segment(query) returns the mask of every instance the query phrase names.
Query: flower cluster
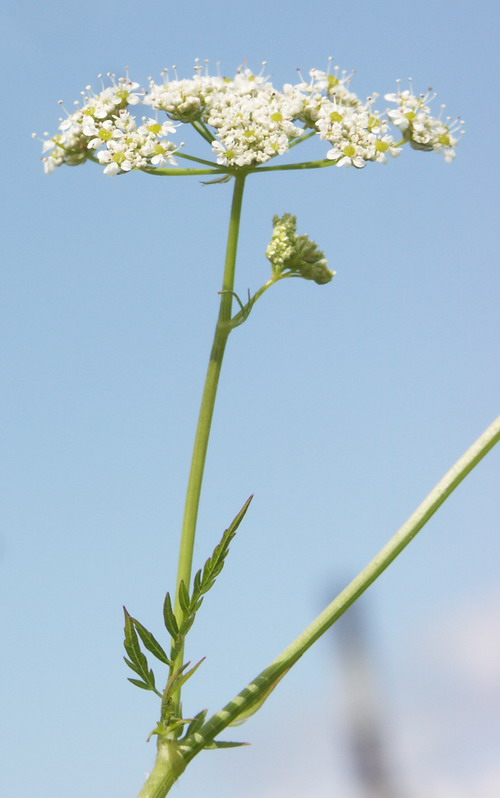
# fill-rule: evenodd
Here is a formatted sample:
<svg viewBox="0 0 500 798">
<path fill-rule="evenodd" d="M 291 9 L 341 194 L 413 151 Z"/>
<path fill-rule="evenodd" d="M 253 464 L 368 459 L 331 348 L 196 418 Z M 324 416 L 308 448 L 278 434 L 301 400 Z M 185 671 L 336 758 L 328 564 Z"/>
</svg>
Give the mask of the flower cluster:
<svg viewBox="0 0 500 798">
<path fill-rule="evenodd" d="M 105 173 L 112 176 L 136 169 L 153 168 L 176 163 L 172 156 L 180 148 L 167 138 L 181 123 L 190 124 L 210 143 L 219 168 L 254 168 L 285 152 L 292 146 L 314 135 L 330 146 L 324 155 L 338 166 L 362 168 L 369 162 L 386 163 L 389 157 L 400 155 L 402 145 L 408 142 L 415 149 L 441 151 L 448 162 L 454 158 L 460 122 L 432 116 L 428 105 L 436 95 L 414 95 L 412 89 L 384 95 L 388 101 L 396 103 L 397 107 L 384 113 L 375 110 L 376 94 L 362 102 L 350 89 L 352 76 L 336 69 L 324 71 L 312 69 L 307 80 L 285 85 L 280 92 L 262 73 L 255 75 L 251 70 L 240 68 L 232 79 L 209 74 L 196 65 L 194 78 L 187 79 L 170 78 L 168 71 L 164 71 L 162 84 L 151 80 L 147 91 L 126 77 L 118 80 L 111 75 L 112 84 L 96 94 L 87 86 L 81 106 L 61 121 L 58 135 L 44 140 L 44 167 L 49 173 L 62 164 L 77 165 L 89 159 L 103 164 Z M 139 104 L 150 107 L 155 115 L 137 121 L 128 109 Z M 390 130 L 391 124 L 402 133 L 397 142 Z M 161 122 L 158 115 L 162 113 L 167 114 Z"/>
<path fill-rule="evenodd" d="M 104 173 L 112 176 L 133 169 L 175 163 L 171 155 L 178 149 L 174 143 L 161 140 L 169 134 L 175 132 L 175 125 L 168 120 L 160 123 L 155 119 L 142 118 L 142 123 L 138 127 L 136 119 L 126 110 L 129 105 L 138 105 L 142 99 L 136 91 L 140 85 L 122 77 L 117 82 L 112 75 L 113 85 L 102 89 L 100 93 L 94 94 L 89 85 L 84 93 L 82 106 L 62 120 L 59 126 L 60 134 L 43 141 L 44 169 L 49 174 L 62 164 L 77 165 L 90 159 L 105 165 Z"/>
<path fill-rule="evenodd" d="M 336 273 L 328 268 L 326 256 L 307 235 L 296 235 L 296 228 L 297 221 L 295 216 L 287 213 L 281 217 L 277 215 L 273 217 L 273 235 L 266 251 L 266 256 L 271 262 L 274 276 L 299 276 L 305 279 L 312 280 L 319 284 L 325 284 L 331 281 Z"/>
<path fill-rule="evenodd" d="M 298 95 L 289 97 L 275 89 L 271 83 L 260 75 L 256 76 L 249 69 L 239 70 L 233 80 L 199 74 L 191 81 L 166 81 L 162 87 L 151 82 L 148 102 L 157 110 L 165 110 L 171 118 L 183 121 L 200 122 L 217 132 L 211 147 L 219 165 L 249 166 L 265 162 L 287 150 L 291 141 L 303 134 L 303 128 L 293 124 L 301 112 L 302 102 Z"/>
<path fill-rule="evenodd" d="M 401 91 L 399 85 L 396 93 L 385 94 L 385 99 L 397 104 L 397 108 L 388 111 L 388 119 L 402 131 L 405 138 L 414 149 L 443 152 L 446 161 L 452 161 L 455 157 L 456 153 L 454 149 L 458 141 L 458 136 L 463 132 L 460 130 L 462 123 L 459 119 L 454 121 L 448 116 L 443 122 L 441 115 L 445 107 L 441 105 L 441 112 L 438 117 L 433 117 L 430 112 L 429 103 L 437 96 L 429 92 L 416 97 L 411 89 Z"/>
</svg>

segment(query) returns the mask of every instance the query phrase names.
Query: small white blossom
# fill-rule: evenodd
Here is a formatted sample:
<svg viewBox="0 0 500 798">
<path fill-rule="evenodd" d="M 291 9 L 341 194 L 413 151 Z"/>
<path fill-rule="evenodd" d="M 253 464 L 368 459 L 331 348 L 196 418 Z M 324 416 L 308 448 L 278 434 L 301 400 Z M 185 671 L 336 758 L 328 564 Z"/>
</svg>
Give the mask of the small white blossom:
<svg viewBox="0 0 500 798">
<path fill-rule="evenodd" d="M 437 96 L 430 91 L 417 97 L 413 92 L 412 88 L 401 91 L 398 83 L 398 92 L 386 94 L 384 99 L 397 104 L 397 108 L 388 111 L 388 116 L 392 123 L 401 130 L 405 138 L 414 149 L 431 150 L 444 153 L 445 160 L 449 162 L 455 158 L 455 147 L 458 142 L 458 136 L 462 122 L 458 120 L 453 121 L 448 116 L 444 122 L 441 118 L 441 114 L 445 107 L 441 105 L 441 111 L 439 117 L 431 116 L 429 104 Z"/>
</svg>

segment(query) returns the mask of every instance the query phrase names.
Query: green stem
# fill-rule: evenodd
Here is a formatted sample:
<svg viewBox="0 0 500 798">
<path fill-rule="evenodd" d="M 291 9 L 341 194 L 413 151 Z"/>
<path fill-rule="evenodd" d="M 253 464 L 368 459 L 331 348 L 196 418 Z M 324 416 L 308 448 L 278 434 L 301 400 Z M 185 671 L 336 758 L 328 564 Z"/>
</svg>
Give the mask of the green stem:
<svg viewBox="0 0 500 798">
<path fill-rule="evenodd" d="M 304 632 L 289 646 L 252 682 L 221 710 L 209 719 L 196 736 L 196 741 L 185 755 L 186 764 L 227 726 L 245 714 L 250 715 L 259 708 L 278 682 L 301 657 L 366 590 L 383 572 L 412 540 L 461 482 L 500 439 L 500 418 L 499 416 L 481 436 L 455 464 L 436 486 L 390 541 Z"/>
<path fill-rule="evenodd" d="M 212 161 L 189 155 L 190 154 L 183 153 L 177 150 L 175 154 L 177 158 L 178 157 L 193 161 L 199 163 L 211 166 L 217 169 L 222 168 L 216 163 Z"/>
<path fill-rule="evenodd" d="M 142 167 L 138 170 L 148 174 L 160 176 L 183 176 L 228 174 L 227 169 L 223 168 L 201 169 L 184 169 L 176 167 L 168 168 Z"/>
<path fill-rule="evenodd" d="M 237 249 L 244 185 L 246 173 L 236 176 L 233 195 L 226 252 L 226 256 L 219 312 L 201 403 L 187 490 L 180 548 L 175 598 L 175 613 L 178 620 L 183 616 L 179 602 L 179 586 L 182 580 L 189 589 L 190 582 L 198 511 L 207 450 L 220 373 L 227 340 L 231 327 L 229 323 L 231 319 Z M 171 671 L 176 671 L 183 663 L 183 649 L 176 658 Z M 180 693 L 176 697 L 177 705 L 173 712 L 180 710 Z"/>
<path fill-rule="evenodd" d="M 154 768 L 140 792 L 137 798 L 164 798 L 184 770 L 187 764 L 179 749 L 178 744 L 174 741 L 159 739 L 158 744 L 157 756 Z"/>
<path fill-rule="evenodd" d="M 327 167 L 337 164 L 337 160 L 322 159 L 322 160 L 303 162 L 285 165 L 268 167 L 262 166 L 255 167 L 250 170 L 255 174 L 261 172 L 293 170 L 312 169 Z"/>
<path fill-rule="evenodd" d="M 250 299 L 248 303 L 241 307 L 241 310 L 232 317 L 231 324 L 232 328 L 238 326 L 245 321 L 254 305 L 261 296 L 272 286 L 281 280 L 301 276 L 299 275 L 286 273 L 272 276 Z"/>
<path fill-rule="evenodd" d="M 300 144 L 305 141 L 309 139 L 317 134 L 317 130 L 313 130 L 309 132 L 294 140 L 290 142 L 289 147 L 289 149 Z"/>
<path fill-rule="evenodd" d="M 203 122 L 199 121 L 193 121 L 191 124 L 196 131 L 207 141 L 211 144 L 215 140 L 215 136 L 214 136 Z"/>
</svg>

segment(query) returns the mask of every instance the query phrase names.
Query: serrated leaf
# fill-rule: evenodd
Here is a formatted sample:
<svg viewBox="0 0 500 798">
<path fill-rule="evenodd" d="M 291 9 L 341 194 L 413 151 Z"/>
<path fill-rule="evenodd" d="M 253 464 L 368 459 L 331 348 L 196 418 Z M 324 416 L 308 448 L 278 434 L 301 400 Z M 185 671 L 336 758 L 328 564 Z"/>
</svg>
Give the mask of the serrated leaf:
<svg viewBox="0 0 500 798">
<path fill-rule="evenodd" d="M 191 604 L 188 590 L 183 580 L 181 580 L 178 593 L 179 601 L 180 606 L 184 613 L 189 613 Z"/>
<path fill-rule="evenodd" d="M 194 580 L 194 585 L 192 598 L 192 602 L 199 600 L 201 596 L 213 587 L 216 578 L 220 573 L 229 550 L 229 546 L 243 518 L 247 511 L 253 496 L 250 496 L 229 526 L 224 532 L 221 540 L 214 550 L 211 557 L 206 562 L 202 571 L 198 571 Z"/>
<path fill-rule="evenodd" d="M 198 592 L 201 584 L 202 574 L 201 568 L 200 570 L 198 570 L 194 578 L 193 587 L 193 593 Z"/>
<path fill-rule="evenodd" d="M 124 646 L 126 651 L 130 658 L 130 660 L 124 657 L 126 664 L 148 684 L 150 684 L 152 689 L 156 692 L 155 679 L 153 672 L 150 668 L 146 657 L 141 650 L 137 634 L 134 625 L 134 620 L 124 606 L 125 622 L 125 635 Z"/>
<path fill-rule="evenodd" d="M 153 635 L 135 618 L 130 618 L 141 639 L 146 649 L 156 657 L 160 661 L 169 666 L 171 665 L 171 660 L 170 660 L 162 647 Z"/>
<path fill-rule="evenodd" d="M 165 625 L 167 630 L 172 637 L 176 638 L 179 633 L 178 625 L 173 609 L 170 595 L 171 594 L 167 593 L 165 598 L 163 610 L 164 620 Z"/>
<path fill-rule="evenodd" d="M 125 618 L 125 630 L 124 628 L 125 635 L 124 646 L 131 660 L 137 662 L 142 654 L 137 635 L 135 631 L 132 619 L 125 607 L 123 607 Z"/>
<path fill-rule="evenodd" d="M 130 682 L 136 686 L 149 691 L 153 690 L 153 688 L 149 685 L 144 682 L 132 678 L 128 678 L 129 683 Z"/>
<path fill-rule="evenodd" d="M 192 615 L 188 617 L 187 617 L 181 625 L 179 632 L 180 635 L 184 637 L 188 632 L 192 626 L 194 622 L 195 618 L 195 614 Z"/>
<path fill-rule="evenodd" d="M 123 657 L 124 660 L 128 667 L 134 671 L 136 673 L 142 676 L 144 672 L 144 668 L 132 662 L 125 657 Z"/>
<path fill-rule="evenodd" d="M 148 673 L 148 678 L 146 681 L 152 685 L 153 689 L 156 689 L 155 678 L 154 672 L 151 668 Z"/>
</svg>

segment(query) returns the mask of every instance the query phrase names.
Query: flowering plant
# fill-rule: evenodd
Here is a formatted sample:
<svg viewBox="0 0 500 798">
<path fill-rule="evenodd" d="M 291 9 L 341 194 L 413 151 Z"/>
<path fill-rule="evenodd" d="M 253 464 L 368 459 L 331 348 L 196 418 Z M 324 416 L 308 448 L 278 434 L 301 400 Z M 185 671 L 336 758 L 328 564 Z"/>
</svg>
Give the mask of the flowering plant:
<svg viewBox="0 0 500 798">
<path fill-rule="evenodd" d="M 327 71 L 311 70 L 308 79 L 276 89 L 263 72 L 256 74 L 242 67 L 233 78 L 210 75 L 207 68 L 196 63 L 194 78 L 181 79 L 165 70 L 161 84 L 151 80 L 146 89 L 126 77 L 109 76 L 110 82 L 97 93 L 88 85 L 76 109 L 61 120 L 57 135 L 43 138 L 43 164 L 48 174 L 64 164 L 72 166 L 91 161 L 102 165 L 107 176 L 115 177 L 136 170 L 156 176 L 210 175 L 213 183 L 233 181 L 234 186 L 218 315 L 202 399 L 188 484 L 175 591 L 166 594 L 162 613 L 170 644 L 169 653 L 144 625 L 125 609 L 125 661 L 134 674 L 131 683 L 156 694 L 160 701 L 159 721 L 152 732 L 157 738 L 157 760 L 140 793 L 140 798 L 163 798 L 191 760 L 203 749 L 242 745 L 217 739 L 227 726 L 244 721 L 260 708 L 280 680 L 305 652 L 373 582 L 415 536 L 454 489 L 500 438 L 500 420 L 491 425 L 447 474 L 385 547 L 294 642 L 221 710 L 208 719 L 206 709 L 189 718 L 183 716 L 180 691 L 202 662 L 192 665 L 185 659 L 185 640 L 206 595 L 224 566 L 231 542 L 250 504 L 249 498 L 223 534 L 210 557 L 192 579 L 194 542 L 205 462 L 218 383 L 227 341 L 232 330 L 246 322 L 257 300 L 281 279 L 299 277 L 324 286 L 334 277 L 323 252 L 307 235 L 297 234 L 297 218 L 289 213 L 273 218 L 273 232 L 265 254 L 272 265 L 270 278 L 245 302 L 234 292 L 236 257 L 245 182 L 249 175 L 273 171 L 339 167 L 363 168 L 370 162 L 385 163 L 400 155 L 405 144 L 414 149 L 442 153 L 448 162 L 453 160 L 463 123 L 443 116 L 444 105 L 436 117 L 430 113 L 434 93 L 415 95 L 412 86 L 384 95 L 391 107 L 384 112 L 376 109 L 377 94 L 363 102 L 351 91 L 351 76 L 329 65 Z M 321 160 L 273 165 L 265 165 L 314 136 L 327 144 Z M 188 154 L 174 139 L 181 125 L 190 125 L 211 148 L 212 160 Z M 167 669 L 166 685 L 161 688 L 147 658 L 149 653 Z M 182 169 L 177 159 L 188 160 L 196 165 Z M 146 110 L 140 118 L 131 111 Z"/>
</svg>

